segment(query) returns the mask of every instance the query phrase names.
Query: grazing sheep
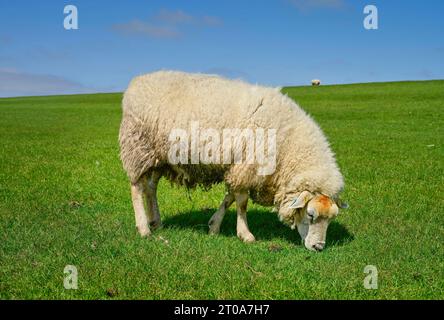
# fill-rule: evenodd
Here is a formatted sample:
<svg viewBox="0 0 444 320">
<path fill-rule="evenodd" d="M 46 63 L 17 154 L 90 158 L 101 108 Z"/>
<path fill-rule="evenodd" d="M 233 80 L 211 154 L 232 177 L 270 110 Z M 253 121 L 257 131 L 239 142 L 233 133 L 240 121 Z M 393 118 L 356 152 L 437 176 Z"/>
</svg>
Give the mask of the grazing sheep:
<svg viewBox="0 0 444 320">
<path fill-rule="evenodd" d="M 326 231 L 329 223 L 338 213 L 339 202 L 338 195 L 343 187 L 343 179 L 327 140 L 318 126 L 294 101 L 281 93 L 279 89 L 256 86 L 237 80 L 229 80 L 213 75 L 193 74 L 170 71 L 161 71 L 133 78 L 123 97 L 123 115 L 119 137 L 122 161 L 131 183 L 131 191 L 137 227 L 142 236 L 150 235 L 151 231 L 161 225 L 156 193 L 158 181 L 163 176 L 175 183 L 191 188 L 197 185 L 208 187 L 216 183 L 224 182 L 228 190 L 219 208 L 209 221 L 210 234 L 217 234 L 226 211 L 234 201 L 237 205 L 237 235 L 242 241 L 249 242 L 256 240 L 247 225 L 246 209 L 249 196 L 256 203 L 266 206 L 273 206 L 277 209 L 280 220 L 298 230 L 307 248 L 311 250 L 322 250 L 325 244 Z M 222 163 L 216 159 L 212 163 L 194 162 L 186 158 L 177 163 L 171 162 L 171 149 L 176 140 L 172 134 L 176 129 L 183 133 L 193 126 L 193 122 L 199 122 L 199 126 L 219 133 L 229 128 L 247 129 L 255 133 L 268 129 L 268 142 L 274 138 L 276 151 L 273 155 L 273 145 L 268 143 L 268 153 L 275 156 L 275 167 L 269 172 L 262 171 L 263 163 L 231 161 Z M 243 156 L 247 150 L 247 142 L 237 147 Z M 222 154 L 222 147 L 212 150 L 216 158 Z M 223 149 L 223 155 L 232 160 L 230 151 Z M 188 145 L 182 156 L 190 156 Z M 264 142 L 256 136 L 256 142 Z M 275 136 L 269 134 L 274 129 Z"/>
<path fill-rule="evenodd" d="M 311 82 L 312 86 L 319 86 L 321 83 L 321 81 L 317 79 L 313 79 Z"/>
</svg>

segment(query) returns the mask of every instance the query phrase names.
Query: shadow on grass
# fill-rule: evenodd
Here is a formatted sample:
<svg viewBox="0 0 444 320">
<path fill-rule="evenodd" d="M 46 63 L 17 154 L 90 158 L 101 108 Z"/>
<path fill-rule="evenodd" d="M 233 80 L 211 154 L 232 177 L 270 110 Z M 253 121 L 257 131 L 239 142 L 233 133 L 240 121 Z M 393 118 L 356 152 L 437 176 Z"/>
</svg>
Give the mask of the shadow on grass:
<svg viewBox="0 0 444 320">
<path fill-rule="evenodd" d="M 251 231 L 257 240 L 271 240 L 280 238 L 297 245 L 301 244 L 301 239 L 297 230 L 292 230 L 278 220 L 277 215 L 267 210 L 255 209 L 248 211 L 248 223 Z M 207 223 L 216 209 L 207 209 L 203 210 L 193 210 L 164 218 L 163 222 L 164 228 L 174 228 L 189 229 L 206 234 L 208 233 L 208 227 Z M 336 221 L 332 221 L 327 232 L 327 246 L 340 246 L 351 242 L 354 238 L 352 234 L 342 225 Z M 220 230 L 220 235 L 228 237 L 236 237 L 236 212 L 230 209 L 226 214 Z"/>
</svg>

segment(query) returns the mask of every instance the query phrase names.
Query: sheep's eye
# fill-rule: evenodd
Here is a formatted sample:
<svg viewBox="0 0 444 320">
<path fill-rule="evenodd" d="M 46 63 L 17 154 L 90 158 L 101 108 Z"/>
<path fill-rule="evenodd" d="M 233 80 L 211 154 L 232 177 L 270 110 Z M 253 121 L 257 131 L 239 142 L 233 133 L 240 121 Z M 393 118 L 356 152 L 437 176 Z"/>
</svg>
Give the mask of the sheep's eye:
<svg viewBox="0 0 444 320">
<path fill-rule="evenodd" d="M 308 212 L 307 210 L 307 215 L 311 223 L 313 223 L 315 219 L 315 215 L 314 211 L 310 210 Z"/>
</svg>

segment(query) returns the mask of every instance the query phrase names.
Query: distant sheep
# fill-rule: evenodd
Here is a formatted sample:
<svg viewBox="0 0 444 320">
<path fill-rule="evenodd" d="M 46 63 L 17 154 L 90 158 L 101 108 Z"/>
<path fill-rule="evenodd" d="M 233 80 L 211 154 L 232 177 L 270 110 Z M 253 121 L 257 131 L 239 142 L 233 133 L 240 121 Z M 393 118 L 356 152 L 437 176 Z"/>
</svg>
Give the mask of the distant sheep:
<svg viewBox="0 0 444 320">
<path fill-rule="evenodd" d="M 256 239 L 248 228 L 246 214 L 248 199 L 265 206 L 273 206 L 277 209 L 280 220 L 298 230 L 308 249 L 320 251 L 324 248 L 326 232 L 329 222 L 336 216 L 341 205 L 338 196 L 343 187 L 343 179 L 327 140 L 318 126 L 293 100 L 281 93 L 279 89 L 251 85 L 241 81 L 228 80 L 217 76 L 167 71 L 161 71 L 137 77 L 132 80 L 123 97 L 123 114 L 119 137 L 122 161 L 131 183 L 131 191 L 137 227 L 142 236 L 146 236 L 161 223 L 156 194 L 158 181 L 162 176 L 177 184 L 192 188 L 198 185 L 208 187 L 216 183 L 224 182 L 227 187 L 227 193 L 219 208 L 209 221 L 210 234 L 218 234 L 226 211 L 234 201 L 237 205 L 237 235 L 242 241 L 251 242 Z M 215 163 L 190 163 L 186 161 L 174 164 L 171 160 L 172 132 L 188 130 L 197 120 L 202 127 L 218 132 L 231 128 L 250 129 L 252 133 L 263 130 L 275 130 L 275 171 L 259 175 L 261 164 L 248 162 Z M 241 146 L 241 154 L 246 153 L 247 144 Z M 186 151 L 182 156 L 189 156 L 190 151 Z M 272 151 L 269 144 L 268 153 Z"/>
<path fill-rule="evenodd" d="M 312 86 L 320 86 L 321 82 L 319 79 L 313 79 L 311 82 Z"/>
</svg>

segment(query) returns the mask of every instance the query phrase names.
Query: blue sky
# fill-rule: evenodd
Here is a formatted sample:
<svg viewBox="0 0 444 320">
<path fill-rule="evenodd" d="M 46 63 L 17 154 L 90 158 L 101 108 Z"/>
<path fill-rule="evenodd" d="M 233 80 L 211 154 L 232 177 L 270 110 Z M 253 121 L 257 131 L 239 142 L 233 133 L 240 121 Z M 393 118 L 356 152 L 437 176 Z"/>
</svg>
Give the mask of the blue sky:
<svg viewBox="0 0 444 320">
<path fill-rule="evenodd" d="M 217 73 L 230 78 L 241 78 L 254 83 L 276 86 L 309 84 L 311 79 L 318 78 L 325 84 L 405 80 L 444 79 L 444 1 L 438 0 L 415 1 L 397 0 L 369 1 L 353 0 L 278 0 L 236 1 L 170 0 L 166 1 L 146 0 L 109 1 L 101 0 L 73 1 L 49 0 L 42 1 L 0 0 L 0 96 L 9 96 L 123 91 L 132 77 L 159 69 L 173 69 L 194 72 Z M 379 30 L 367 30 L 363 27 L 364 7 L 368 4 L 377 5 L 379 17 Z M 63 29 L 64 5 L 78 6 L 79 30 Z"/>
</svg>

